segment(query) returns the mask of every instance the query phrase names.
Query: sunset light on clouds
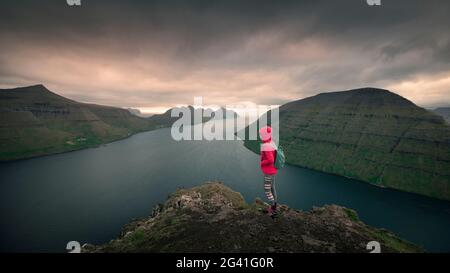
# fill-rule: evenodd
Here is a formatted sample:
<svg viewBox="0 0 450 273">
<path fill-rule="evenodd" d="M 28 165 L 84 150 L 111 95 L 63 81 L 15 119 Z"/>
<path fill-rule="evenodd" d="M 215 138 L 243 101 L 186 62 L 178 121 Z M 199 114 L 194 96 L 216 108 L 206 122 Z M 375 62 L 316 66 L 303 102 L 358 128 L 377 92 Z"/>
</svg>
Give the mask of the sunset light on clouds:
<svg viewBox="0 0 450 273">
<path fill-rule="evenodd" d="M 161 112 L 176 105 L 193 104 L 193 96 L 203 96 L 205 104 L 227 105 L 248 102 L 267 105 L 277 105 L 325 92 L 369 86 L 389 89 L 424 107 L 449 106 L 450 80 L 450 33 L 442 30 L 450 26 L 450 20 L 442 8 L 427 7 L 425 14 L 421 1 L 410 1 L 408 6 L 387 2 L 379 9 L 368 6 L 362 1 L 348 1 L 336 3 L 329 1 L 283 1 L 283 5 L 273 1 L 218 2 L 214 1 L 175 1 L 178 5 L 171 5 L 170 1 L 86 1 L 79 7 L 69 7 L 62 1 L 23 1 L 35 7 L 25 9 L 11 1 L 3 3 L 0 13 L 0 88 L 22 86 L 41 83 L 60 94 L 76 100 L 114 106 L 138 108 L 145 112 Z"/>
</svg>

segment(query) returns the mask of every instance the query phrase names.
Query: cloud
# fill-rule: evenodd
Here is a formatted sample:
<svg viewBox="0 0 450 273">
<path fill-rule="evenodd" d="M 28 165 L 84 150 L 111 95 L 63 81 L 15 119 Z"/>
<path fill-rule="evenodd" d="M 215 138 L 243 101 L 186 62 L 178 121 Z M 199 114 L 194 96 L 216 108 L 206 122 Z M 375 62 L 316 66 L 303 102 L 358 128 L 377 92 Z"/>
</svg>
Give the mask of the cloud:
<svg viewBox="0 0 450 273">
<path fill-rule="evenodd" d="M 162 109 L 176 105 L 193 103 L 193 96 L 204 96 L 204 103 L 221 105 L 248 102 L 260 104 L 279 104 L 323 92 L 370 86 L 389 88 L 424 106 L 448 104 L 450 92 L 447 79 L 450 71 L 450 19 L 447 14 L 450 7 L 449 1 L 383 1 L 381 7 L 370 7 L 362 0 L 336 1 L 170 1 L 83 1 L 81 7 L 68 7 L 64 1 L 20 1 L 6 0 L 0 3 L 0 87 L 6 87 L 42 83 L 57 92 L 74 99 L 103 104 L 151 109 Z"/>
</svg>

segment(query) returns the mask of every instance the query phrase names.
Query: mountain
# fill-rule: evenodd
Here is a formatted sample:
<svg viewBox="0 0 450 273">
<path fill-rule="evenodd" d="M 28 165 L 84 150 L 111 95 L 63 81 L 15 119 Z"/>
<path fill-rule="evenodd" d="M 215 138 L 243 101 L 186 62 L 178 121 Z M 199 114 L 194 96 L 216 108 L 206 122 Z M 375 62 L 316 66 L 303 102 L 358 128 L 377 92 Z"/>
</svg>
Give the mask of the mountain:
<svg viewBox="0 0 450 273">
<path fill-rule="evenodd" d="M 145 115 L 138 109 L 131 108 L 127 108 L 128 111 L 132 114 L 139 117 L 146 117 L 146 115 Z"/>
<path fill-rule="evenodd" d="M 450 127 L 441 117 L 415 105 L 410 101 L 390 91 L 372 88 L 365 88 L 347 91 L 324 93 L 282 105 L 279 110 L 280 142 L 284 149 L 288 163 L 321 171 L 340 175 L 364 181 L 377 185 L 425 195 L 437 198 L 450 200 Z M 245 146 L 259 153 L 259 142 L 246 140 Z"/>
<path fill-rule="evenodd" d="M 156 114 L 149 117 L 147 119 L 153 123 L 160 127 L 170 127 L 176 121 L 181 118 L 181 113 L 179 117 L 173 117 L 171 116 L 171 112 L 176 109 L 182 111 L 182 110 L 186 110 L 190 112 L 191 114 L 191 125 L 192 125 L 196 124 L 194 120 L 194 116 L 196 113 L 202 116 L 202 121 L 200 122 L 206 122 L 212 118 L 208 117 L 204 117 L 203 118 L 204 111 L 207 111 L 212 112 L 212 109 L 195 108 L 192 106 L 188 106 L 186 107 L 175 107 L 168 110 L 162 114 Z"/>
<path fill-rule="evenodd" d="M 334 205 L 316 208 L 309 212 L 298 211 L 283 205 L 280 206 L 280 212 L 277 218 L 272 219 L 263 212 L 267 205 L 258 200 L 251 204 L 247 204 L 241 194 L 234 191 L 218 182 L 211 182 L 189 189 L 180 189 L 171 195 L 165 203 L 154 209 L 152 216 L 134 221 L 125 226 L 119 237 L 104 245 L 97 246 L 86 244 L 82 247 L 82 252 L 144 252 L 245 253 L 284 252 L 356 252 L 365 253 L 369 252 L 366 247 L 368 242 L 375 241 L 379 242 L 381 246 L 381 252 L 423 252 L 420 248 L 397 237 L 389 231 L 375 228 L 366 225 L 358 219 L 356 212 L 350 209 Z"/>
<path fill-rule="evenodd" d="M 135 133 L 156 128 L 155 124 L 146 119 L 135 116 L 125 109 L 77 102 L 58 95 L 50 91 L 44 85 L 33 85 L 35 86 L 22 87 L 11 89 L 0 89 L 0 161 L 25 158 L 69 151 L 93 146 L 127 137 Z"/>
<path fill-rule="evenodd" d="M 239 116 L 235 111 L 226 109 L 227 108 L 221 107 L 220 108 L 212 113 L 212 116 L 213 118 L 220 117 L 223 119 L 237 119 Z"/>
<path fill-rule="evenodd" d="M 450 107 L 440 107 L 442 108 L 438 108 L 434 110 L 433 111 L 433 112 L 441 116 L 445 119 L 446 122 L 450 124 Z"/>
</svg>

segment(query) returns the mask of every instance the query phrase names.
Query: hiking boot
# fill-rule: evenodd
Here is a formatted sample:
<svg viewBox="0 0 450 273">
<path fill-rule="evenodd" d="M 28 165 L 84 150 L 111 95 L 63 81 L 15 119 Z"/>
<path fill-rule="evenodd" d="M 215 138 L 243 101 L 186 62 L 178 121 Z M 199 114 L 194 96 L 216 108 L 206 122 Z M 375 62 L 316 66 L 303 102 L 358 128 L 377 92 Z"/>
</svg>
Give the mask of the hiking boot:
<svg viewBox="0 0 450 273">
<path fill-rule="evenodd" d="M 276 206 L 272 206 L 274 205 L 267 207 L 266 211 L 265 211 L 267 214 L 268 215 L 273 219 L 278 215 L 278 211 L 276 210 Z"/>
<path fill-rule="evenodd" d="M 272 206 L 268 206 L 264 211 L 267 215 L 272 216 L 273 212 Z"/>
<path fill-rule="evenodd" d="M 275 211 L 276 209 L 277 211 L 277 203 L 274 203 L 271 207 L 271 209 Z"/>
<path fill-rule="evenodd" d="M 270 216 L 273 218 L 277 217 L 278 215 L 278 210 L 276 209 L 276 205 L 272 205 L 270 208 L 271 214 Z"/>
</svg>

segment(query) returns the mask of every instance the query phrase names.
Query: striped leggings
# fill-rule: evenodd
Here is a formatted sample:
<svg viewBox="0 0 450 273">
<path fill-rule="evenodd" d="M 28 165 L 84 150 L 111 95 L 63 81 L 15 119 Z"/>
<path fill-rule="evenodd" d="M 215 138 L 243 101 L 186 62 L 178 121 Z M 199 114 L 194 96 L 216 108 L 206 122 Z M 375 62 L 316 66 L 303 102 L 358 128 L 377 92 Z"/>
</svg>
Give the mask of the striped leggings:
<svg viewBox="0 0 450 273">
<path fill-rule="evenodd" d="M 264 175 L 264 187 L 266 196 L 271 203 L 272 201 L 272 203 L 274 206 L 277 201 L 277 196 L 275 186 L 275 176 L 273 175 Z"/>
</svg>

